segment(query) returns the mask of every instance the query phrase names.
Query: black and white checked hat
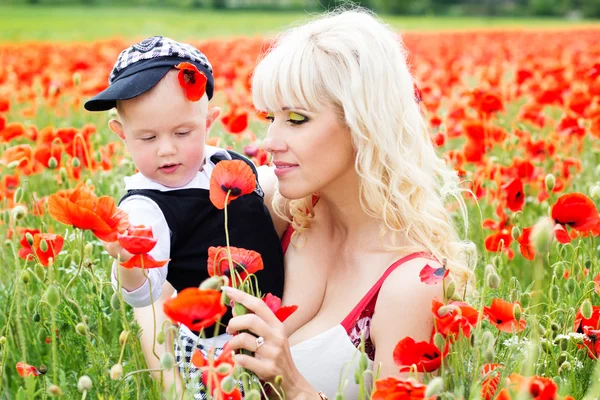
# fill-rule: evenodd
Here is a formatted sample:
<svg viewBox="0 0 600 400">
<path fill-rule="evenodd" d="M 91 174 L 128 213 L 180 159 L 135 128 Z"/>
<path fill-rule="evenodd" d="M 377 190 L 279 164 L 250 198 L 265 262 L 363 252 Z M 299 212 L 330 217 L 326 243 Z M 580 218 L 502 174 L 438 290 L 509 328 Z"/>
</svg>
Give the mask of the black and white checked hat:
<svg viewBox="0 0 600 400">
<path fill-rule="evenodd" d="M 171 39 L 161 36 L 152 36 L 122 51 L 119 56 L 109 77 L 109 87 L 86 102 L 83 106 L 89 111 L 104 111 L 116 107 L 116 100 L 126 100 L 138 96 L 154 87 L 166 74 L 169 70 L 182 62 L 188 62 L 193 64 L 207 76 L 206 91 L 209 101 L 212 97 L 214 90 L 214 79 L 212 73 L 212 66 L 204 54 L 191 45 L 177 42 Z"/>
</svg>

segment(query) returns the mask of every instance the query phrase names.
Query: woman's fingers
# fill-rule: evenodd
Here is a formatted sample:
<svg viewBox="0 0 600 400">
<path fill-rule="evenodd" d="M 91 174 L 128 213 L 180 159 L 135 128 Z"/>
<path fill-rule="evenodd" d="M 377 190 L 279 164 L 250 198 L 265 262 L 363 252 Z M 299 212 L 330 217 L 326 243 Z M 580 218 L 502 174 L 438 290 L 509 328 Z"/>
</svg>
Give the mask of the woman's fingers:
<svg viewBox="0 0 600 400">
<path fill-rule="evenodd" d="M 270 337 L 274 332 L 273 328 L 266 324 L 258 315 L 252 314 L 247 314 L 239 316 L 230 319 L 227 328 L 227 333 L 232 334 L 246 330 L 251 332 L 257 336 Z"/>
<path fill-rule="evenodd" d="M 241 304 L 254 313 L 268 324 L 273 326 L 281 323 L 274 314 L 262 300 L 236 289 L 226 286 L 221 289 L 225 291 L 230 299 Z"/>
<path fill-rule="evenodd" d="M 278 375 L 278 371 L 275 364 L 272 360 L 268 360 L 258 359 L 254 357 L 248 355 L 242 354 L 236 354 L 235 359 L 236 363 L 242 367 L 247 369 L 255 373 L 260 379 L 265 380 L 272 380 Z"/>
<path fill-rule="evenodd" d="M 249 333 L 243 332 L 229 340 L 230 347 L 231 345 L 232 350 L 236 351 L 242 349 L 247 350 L 251 352 L 256 352 L 259 348 L 257 340 L 257 337 Z"/>
</svg>

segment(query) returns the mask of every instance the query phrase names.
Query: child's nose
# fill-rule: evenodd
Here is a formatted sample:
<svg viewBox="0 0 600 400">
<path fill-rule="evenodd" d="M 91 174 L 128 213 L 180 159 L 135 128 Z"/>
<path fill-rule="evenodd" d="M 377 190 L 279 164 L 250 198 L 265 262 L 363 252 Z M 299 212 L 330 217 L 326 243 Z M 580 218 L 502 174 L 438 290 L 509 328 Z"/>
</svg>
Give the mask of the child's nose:
<svg viewBox="0 0 600 400">
<path fill-rule="evenodd" d="M 158 155 L 162 157 L 163 156 L 167 156 L 175 154 L 177 151 L 177 149 L 173 141 L 166 139 L 168 140 L 163 140 L 160 144 L 158 151 Z"/>
</svg>

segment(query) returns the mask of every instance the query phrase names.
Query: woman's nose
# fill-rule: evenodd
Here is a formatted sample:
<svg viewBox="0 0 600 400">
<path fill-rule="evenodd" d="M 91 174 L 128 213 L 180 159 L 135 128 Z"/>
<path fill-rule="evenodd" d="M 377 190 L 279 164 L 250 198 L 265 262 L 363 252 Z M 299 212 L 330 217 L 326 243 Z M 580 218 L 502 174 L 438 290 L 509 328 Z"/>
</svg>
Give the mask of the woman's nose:
<svg viewBox="0 0 600 400">
<path fill-rule="evenodd" d="M 263 149 L 270 153 L 286 151 L 287 149 L 287 145 L 285 141 L 277 134 L 279 133 L 275 127 L 271 125 L 268 131 L 267 137 L 263 140 L 262 145 Z"/>
</svg>

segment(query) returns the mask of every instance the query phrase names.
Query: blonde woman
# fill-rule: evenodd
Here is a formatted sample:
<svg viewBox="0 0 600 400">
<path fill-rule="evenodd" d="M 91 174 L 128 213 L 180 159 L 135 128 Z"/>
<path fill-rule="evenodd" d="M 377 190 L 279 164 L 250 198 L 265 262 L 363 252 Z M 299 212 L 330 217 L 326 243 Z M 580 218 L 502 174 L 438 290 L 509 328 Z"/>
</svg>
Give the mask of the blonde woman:
<svg viewBox="0 0 600 400">
<path fill-rule="evenodd" d="M 287 398 L 317 399 L 336 396 L 341 381 L 343 393 L 348 400 L 358 398 L 358 390 L 353 378 L 360 338 L 364 336 L 371 367 L 381 365 L 381 377 L 398 374 L 392 356 L 395 344 L 407 335 L 418 341 L 429 340 L 433 328 L 432 299 L 443 295 L 441 285 L 422 284 L 418 274 L 427 263 L 436 269 L 444 258 L 456 281 L 463 284 L 471 274 L 464 255 L 473 246 L 460 241 L 445 203 L 446 198 L 461 199 L 457 176 L 436 154 L 414 95 L 414 84 L 406 62 L 406 52 L 399 37 L 384 24 L 365 10 L 335 12 L 284 33 L 256 68 L 253 78 L 253 97 L 256 108 L 267 112 L 271 123 L 263 146 L 273 155 L 274 168 L 263 172 L 263 189 L 274 196 L 273 207 L 280 219 L 276 223 L 283 232 L 285 255 L 285 274 L 284 304 L 298 304 L 298 311 L 282 325 L 261 301 L 234 290 L 227 290 L 231 298 L 243 304 L 255 313 L 232 318 L 228 326 L 229 334 L 249 330 L 231 339 L 232 347 L 256 352 L 254 356 L 236 355 L 237 362 L 268 381 L 281 374 Z"/>
</svg>

